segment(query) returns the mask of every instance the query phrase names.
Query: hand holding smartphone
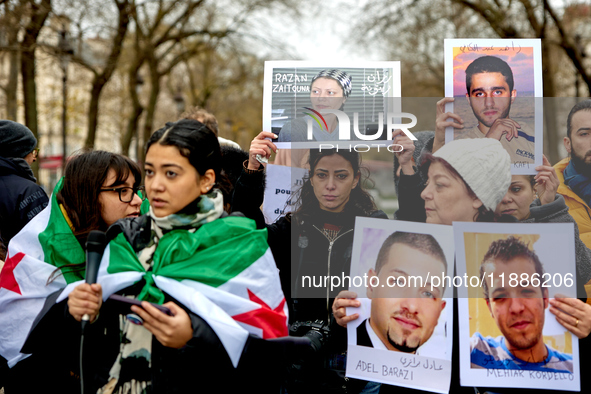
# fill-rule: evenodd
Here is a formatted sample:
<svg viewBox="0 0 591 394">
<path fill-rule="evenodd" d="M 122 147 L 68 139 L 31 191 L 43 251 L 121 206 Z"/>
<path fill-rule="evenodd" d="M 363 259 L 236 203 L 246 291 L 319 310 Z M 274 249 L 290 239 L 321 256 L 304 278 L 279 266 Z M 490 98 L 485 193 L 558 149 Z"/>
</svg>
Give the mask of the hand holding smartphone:
<svg viewBox="0 0 591 394">
<path fill-rule="evenodd" d="M 141 308 L 141 300 L 133 299 L 124 296 L 113 294 L 108 299 L 112 301 L 111 305 L 115 307 L 118 312 L 123 315 L 133 314 L 133 312 L 130 306 L 135 305 Z M 158 304 L 150 303 L 153 307 L 170 316 L 173 316 L 169 308 Z"/>
</svg>

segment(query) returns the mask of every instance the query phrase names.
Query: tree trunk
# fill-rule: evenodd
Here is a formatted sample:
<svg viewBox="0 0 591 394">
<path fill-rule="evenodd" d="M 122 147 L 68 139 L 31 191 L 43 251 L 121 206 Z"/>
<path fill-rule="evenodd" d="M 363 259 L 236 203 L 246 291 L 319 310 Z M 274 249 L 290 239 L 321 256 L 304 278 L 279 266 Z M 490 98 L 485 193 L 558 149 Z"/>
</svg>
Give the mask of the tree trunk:
<svg viewBox="0 0 591 394">
<path fill-rule="evenodd" d="M 33 133 L 38 138 L 37 108 L 36 103 L 35 61 L 34 45 L 32 50 L 27 48 L 23 50 L 21 57 L 21 70 L 23 87 L 25 124 Z"/>
<path fill-rule="evenodd" d="M 85 144 L 85 149 L 93 149 L 96 137 L 96 130 L 98 122 L 98 117 L 99 103 L 100 95 L 105 84 L 100 82 L 103 78 L 99 79 L 96 75 L 93 80 L 91 94 L 91 98 L 89 106 L 88 119 L 88 131 L 87 138 Z"/>
<path fill-rule="evenodd" d="M 128 74 L 128 90 L 132 103 L 132 111 L 130 115 L 125 133 L 121 138 L 122 154 L 129 155 L 131 141 L 134 135 L 136 136 L 136 158 L 139 162 L 142 150 L 140 144 L 139 119 L 144 109 L 141 105 L 138 95 L 137 90 L 139 75 L 139 71 L 144 61 L 145 56 L 140 45 L 140 35 L 143 35 L 138 24 L 137 20 L 135 20 L 136 30 L 134 40 L 134 46 L 135 54 L 134 63 L 130 66 Z M 135 19 L 137 15 L 134 8 L 131 15 Z"/>
<path fill-rule="evenodd" d="M 6 88 L 6 107 L 7 119 L 15 121 L 17 120 L 17 94 L 18 84 L 19 64 L 18 60 L 19 54 L 17 50 L 14 50 L 9 53 L 9 73 L 8 82 Z"/>
<path fill-rule="evenodd" d="M 92 83 L 91 96 L 88 118 L 88 131 L 87 138 L 85 142 L 85 148 L 93 150 L 95 142 L 98 120 L 98 115 L 100 95 L 104 87 L 111 77 L 115 69 L 121 53 L 123 41 L 127 32 L 130 16 L 131 7 L 127 0 L 118 1 L 114 0 L 119 11 L 117 32 L 113 40 L 113 45 L 102 73 L 96 73 Z"/>
<path fill-rule="evenodd" d="M 24 123 L 33 133 L 35 137 L 39 141 L 36 94 L 35 69 L 35 46 L 33 44 L 23 49 L 21 56 L 21 70 L 24 105 Z M 34 162 L 31 166 L 35 177 L 39 178 L 39 170 L 38 163 Z"/>
<path fill-rule="evenodd" d="M 558 146 L 559 142 L 556 115 L 556 109 L 554 100 L 555 94 L 555 86 L 554 81 L 555 69 L 552 56 L 553 49 L 547 39 L 542 39 L 542 55 L 543 77 L 543 94 L 544 98 L 537 98 L 534 100 L 543 100 L 544 104 L 544 121 L 545 125 L 544 152 L 546 152 L 548 160 L 553 164 L 557 163 L 560 159 L 558 151 Z"/>
<path fill-rule="evenodd" d="M 25 115 L 25 124 L 34 134 L 37 138 L 38 132 L 36 97 L 35 70 L 35 52 L 37 40 L 40 31 L 43 26 L 48 15 L 51 10 L 51 0 L 43 0 L 38 6 L 35 2 L 31 2 L 32 11 L 30 20 L 26 27 L 23 39 L 21 43 L 21 73 L 22 77 Z"/>
<path fill-rule="evenodd" d="M 146 115 L 144 125 L 143 141 L 147 143 L 153 131 L 154 116 L 158 97 L 160 90 L 160 79 L 161 75 L 158 73 L 157 66 L 155 59 L 152 57 L 148 59 L 148 63 L 150 71 L 150 93 L 149 102 L 146 111 Z M 145 152 L 142 151 L 140 163 L 145 162 Z"/>
<path fill-rule="evenodd" d="M 12 28 L 7 33 L 8 46 L 11 48 L 8 54 L 9 62 L 9 71 L 8 80 L 6 86 L 6 113 L 7 119 L 15 121 L 17 120 L 17 94 L 19 70 L 20 66 L 19 61 L 20 47 L 18 37 L 19 28 Z M 10 18 L 13 24 L 19 23 L 13 19 L 15 18 Z"/>
<path fill-rule="evenodd" d="M 188 78 L 189 82 L 190 91 L 190 97 L 191 101 L 190 102 L 192 107 L 198 105 L 197 88 L 195 78 L 190 66 L 189 60 L 185 60 L 184 62 L 186 69 L 186 74 Z"/>
<path fill-rule="evenodd" d="M 132 111 L 128 121 L 126 131 L 121 140 L 122 152 L 125 155 L 130 155 L 131 140 L 135 135 L 139 140 L 138 126 L 140 117 L 143 111 L 143 109 L 139 101 L 136 89 L 137 85 L 137 72 L 129 72 L 129 94 L 132 100 Z M 138 149 L 138 161 L 140 157 L 139 153 L 142 149 Z M 139 141 L 137 141 L 138 145 Z"/>
<path fill-rule="evenodd" d="M 23 89 L 25 120 L 25 124 L 33 133 L 38 140 L 38 127 L 37 112 L 36 93 L 35 70 L 36 66 L 35 61 L 35 52 L 37 40 L 40 31 L 43 26 L 48 15 L 51 10 L 51 0 L 44 0 L 39 4 L 31 1 L 31 17 L 25 29 L 24 35 L 21 44 L 21 70 Z M 35 177 L 38 177 L 38 164 L 36 161 L 32 166 Z"/>
</svg>

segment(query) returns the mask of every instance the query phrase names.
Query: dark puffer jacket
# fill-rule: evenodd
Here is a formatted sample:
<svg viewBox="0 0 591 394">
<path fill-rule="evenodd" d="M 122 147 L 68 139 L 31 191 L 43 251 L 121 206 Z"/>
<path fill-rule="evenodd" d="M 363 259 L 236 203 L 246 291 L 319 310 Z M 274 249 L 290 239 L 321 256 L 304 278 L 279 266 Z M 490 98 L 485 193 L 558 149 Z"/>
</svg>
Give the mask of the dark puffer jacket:
<svg viewBox="0 0 591 394">
<path fill-rule="evenodd" d="M 4 252 L 5 252 L 9 242 L 29 221 L 46 207 L 49 201 L 48 197 L 44 190 L 37 184 L 32 172 L 25 159 L 0 158 L 0 243 L 4 245 Z M 2 245 L 0 245 L 0 259 L 4 260 L 4 256 Z"/>
</svg>

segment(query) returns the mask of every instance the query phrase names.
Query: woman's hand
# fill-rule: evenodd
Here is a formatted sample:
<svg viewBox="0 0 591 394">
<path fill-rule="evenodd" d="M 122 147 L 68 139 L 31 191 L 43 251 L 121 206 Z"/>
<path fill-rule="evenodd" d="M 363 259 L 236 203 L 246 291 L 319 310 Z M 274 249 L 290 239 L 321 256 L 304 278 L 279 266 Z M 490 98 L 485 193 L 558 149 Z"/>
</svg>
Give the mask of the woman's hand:
<svg viewBox="0 0 591 394">
<path fill-rule="evenodd" d="M 271 155 L 271 151 L 276 152 L 277 149 L 274 143 L 270 140 L 265 138 L 277 139 L 277 135 L 273 133 L 262 131 L 252 140 L 249 151 L 249 158 L 248 169 L 253 170 L 258 170 L 261 164 L 256 158 L 257 154 L 268 159 Z"/>
<path fill-rule="evenodd" d="M 100 284 L 89 284 L 85 283 L 77 286 L 68 296 L 68 307 L 69 313 L 73 316 L 75 320 L 80 321 L 85 314 L 90 315 L 90 322 L 93 322 L 98 314 L 102 303 L 102 288 Z"/>
<path fill-rule="evenodd" d="M 576 298 L 568 298 L 562 295 L 556 295 L 555 298 L 549 300 L 550 304 L 550 312 L 554 314 L 559 323 L 580 339 L 587 337 L 591 331 L 591 305 L 587 304 Z"/>
<path fill-rule="evenodd" d="M 403 149 L 401 152 L 395 152 L 398 159 L 402 173 L 406 175 L 414 175 L 413 156 L 415 149 L 414 141 L 409 138 L 402 130 L 395 130 L 393 134 L 393 143 L 396 144 L 401 145 Z"/>
<path fill-rule="evenodd" d="M 346 327 L 347 323 L 356 319 L 359 318 L 359 314 L 355 313 L 349 316 L 346 315 L 346 307 L 361 307 L 361 302 L 355 298 L 357 298 L 357 293 L 350 291 L 341 291 L 337 296 L 332 306 L 332 311 L 337 323 L 342 327 Z"/>
<path fill-rule="evenodd" d="M 193 330 L 190 318 L 186 311 L 173 302 L 169 302 L 163 305 L 171 310 L 173 317 L 162 312 L 145 301 L 143 301 L 140 307 L 134 305 L 130 309 L 144 320 L 143 326 L 151 332 L 162 345 L 169 347 L 178 349 L 184 346 L 193 336 Z"/>
<path fill-rule="evenodd" d="M 538 172 L 535 177 L 536 185 L 536 190 L 542 206 L 543 205 L 553 202 L 555 199 L 557 190 L 559 186 L 560 182 L 556 173 L 556 171 L 544 155 L 543 158 L 543 165 L 535 168 Z"/>
<path fill-rule="evenodd" d="M 435 135 L 432 152 L 433 154 L 445 144 L 445 131 L 446 127 L 452 127 L 456 129 L 464 129 L 464 123 L 463 119 L 458 115 L 451 112 L 445 112 L 445 105 L 450 102 L 454 102 L 454 98 L 443 98 L 436 103 L 436 124 Z"/>
</svg>

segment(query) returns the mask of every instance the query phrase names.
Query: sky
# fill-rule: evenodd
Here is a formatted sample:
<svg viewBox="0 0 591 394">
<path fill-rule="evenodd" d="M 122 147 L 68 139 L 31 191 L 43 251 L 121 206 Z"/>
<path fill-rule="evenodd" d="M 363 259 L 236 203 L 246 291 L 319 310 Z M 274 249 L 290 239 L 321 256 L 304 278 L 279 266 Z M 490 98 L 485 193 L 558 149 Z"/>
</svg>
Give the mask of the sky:
<svg viewBox="0 0 591 394">
<path fill-rule="evenodd" d="M 534 66 L 533 59 L 533 47 L 521 47 L 507 50 L 505 49 L 509 47 L 490 48 L 485 52 L 480 51 L 462 52 L 454 48 L 454 96 L 463 96 L 466 92 L 466 67 L 476 59 L 482 56 L 489 55 L 501 58 L 509 64 L 513 73 L 515 81 L 515 89 L 519 92 L 534 92 L 534 75 L 533 70 Z"/>
<path fill-rule="evenodd" d="M 369 61 L 388 60 L 379 57 L 376 53 L 372 53 L 365 48 L 352 42 L 350 38 L 352 28 L 356 21 L 355 15 L 359 15 L 362 5 L 365 1 L 341 0 L 337 1 L 326 1 L 309 11 L 303 12 L 300 20 L 296 22 L 290 18 L 280 19 L 276 15 L 268 17 L 270 38 L 284 43 L 282 48 L 292 56 L 279 52 L 265 53 L 266 60 L 283 60 L 336 61 Z"/>
</svg>

